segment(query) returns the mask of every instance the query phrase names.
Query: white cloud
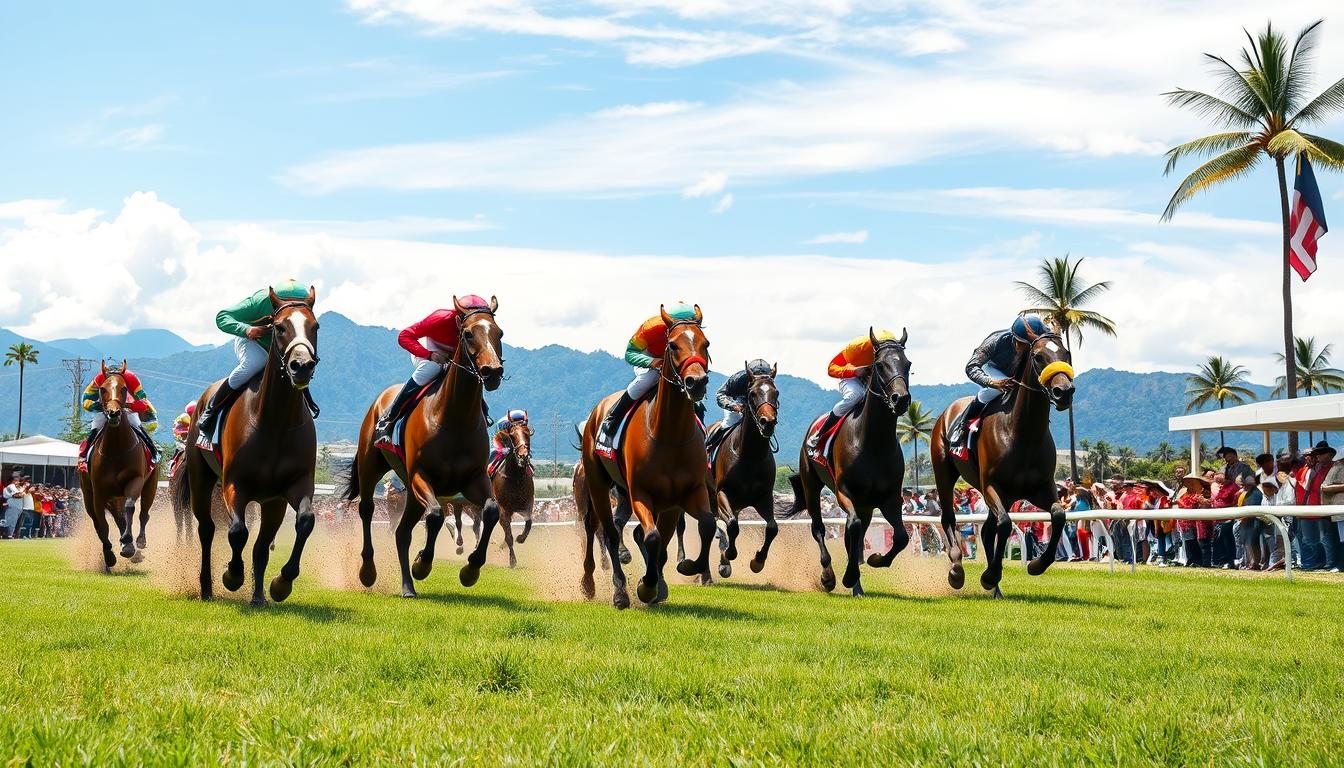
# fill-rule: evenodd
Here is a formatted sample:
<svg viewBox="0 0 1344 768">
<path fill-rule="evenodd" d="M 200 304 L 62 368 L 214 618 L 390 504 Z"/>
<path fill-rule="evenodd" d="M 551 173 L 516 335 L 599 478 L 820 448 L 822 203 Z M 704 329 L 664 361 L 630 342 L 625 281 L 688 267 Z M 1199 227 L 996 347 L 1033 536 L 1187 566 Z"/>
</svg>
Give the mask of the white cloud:
<svg viewBox="0 0 1344 768">
<path fill-rule="evenodd" d="M 197 225 L 202 234 L 210 240 L 232 239 L 236 228 L 260 227 L 282 234 L 325 234 L 348 238 L 373 239 L 430 237 L 447 234 L 496 230 L 499 226 L 481 213 L 470 218 L 460 219 L 406 216 L 384 219 L 362 220 L 334 220 L 316 219 L 306 220 L 204 221 Z"/>
<path fill-rule="evenodd" d="M 630 332 L 662 301 L 691 297 L 703 306 L 718 358 L 728 360 L 762 356 L 781 361 L 781 370 L 829 385 L 824 364 L 849 337 L 872 324 L 910 330 L 916 383 L 961 381 L 966 356 L 988 331 L 1003 326 L 1022 305 L 1010 282 L 1034 279 L 1035 243 L 1022 239 L 969 256 L 950 255 L 930 262 L 781 254 L 767 257 L 601 255 L 582 252 L 352 237 L 338 231 L 286 232 L 263 223 L 233 226 L 213 245 L 179 211 L 150 193 L 136 193 L 114 215 L 86 218 L 75 228 L 73 214 L 53 228 L 41 219 L 0 235 L 0 260 L 8 270 L 0 291 L 0 325 L 40 339 L 149 327 L 166 327 L 197 343 L 225 341 L 213 327 L 213 308 L 286 275 L 317 284 L 320 309 L 338 311 L 362 323 L 401 327 L 444 302 L 444 283 L 423 278 L 427 264 L 452 264 L 453 290 L 500 295 L 502 321 L 512 343 L 532 347 L 551 343 L 620 353 Z M 1219 306 L 1236 308 L 1238 348 L 1259 351 L 1239 357 L 1259 381 L 1269 381 L 1278 371 L 1272 355 L 1281 342 L 1277 288 L 1247 275 L 1263 275 L 1266 238 L 1227 248 L 1139 241 L 1088 257 L 1085 270 L 1091 280 L 1112 279 L 1116 287 L 1095 306 L 1118 322 L 1119 339 L 1088 338 L 1077 356 L 1080 367 L 1108 366 L 1136 370 L 1188 370 L 1205 355 L 1227 352 L 1223 336 L 1187 332 L 1207 325 L 1211 295 Z M 1337 325 L 1336 308 L 1344 303 L 1344 282 L 1320 277 L 1296 286 L 1298 332 L 1322 335 Z M 829 307 L 824 325 L 797 309 L 814 300 L 816 285 L 845 285 L 847 300 Z M 655 286 L 646 290 L 616 292 L 593 304 L 586 281 L 595 273 L 616 284 Z M 752 302 L 742 303 L 737 286 L 750 282 L 757 287 Z M 924 286 L 903 294 L 899 304 L 891 301 L 891 285 Z M 756 281 L 764 267 L 772 280 Z"/>
<path fill-rule="evenodd" d="M 90 137 L 85 143 L 89 146 L 130 151 L 144 150 L 157 144 L 163 137 L 165 130 L 164 126 L 160 124 L 147 124 L 139 126 L 124 128 L 102 135 Z"/>
<path fill-rule="evenodd" d="M 604 118 L 649 117 L 660 117 L 689 111 L 703 105 L 701 102 L 682 101 L 668 101 L 664 102 L 655 102 L 638 105 L 622 105 L 593 113 L 595 117 Z"/>
<path fill-rule="evenodd" d="M 62 199 L 25 199 L 8 202 L 0 202 L 0 220 L 25 220 L 36 215 L 54 213 L 60 210 L 66 202 Z"/>
<path fill-rule="evenodd" d="M 725 189 L 727 182 L 727 175 L 723 173 L 710 173 L 695 183 L 684 188 L 681 193 L 683 198 L 689 199 L 718 194 Z"/>
<path fill-rule="evenodd" d="M 716 204 L 712 211 L 715 214 L 720 214 L 726 212 L 734 204 L 734 196 L 730 193 L 729 193 L 722 196 Z"/>
<path fill-rule="evenodd" d="M 838 232 L 822 234 L 805 241 L 805 244 L 811 244 L 815 245 L 826 244 L 861 244 L 866 243 L 869 237 L 869 233 L 867 229 L 856 230 L 858 231 L 846 232 Z"/>
</svg>

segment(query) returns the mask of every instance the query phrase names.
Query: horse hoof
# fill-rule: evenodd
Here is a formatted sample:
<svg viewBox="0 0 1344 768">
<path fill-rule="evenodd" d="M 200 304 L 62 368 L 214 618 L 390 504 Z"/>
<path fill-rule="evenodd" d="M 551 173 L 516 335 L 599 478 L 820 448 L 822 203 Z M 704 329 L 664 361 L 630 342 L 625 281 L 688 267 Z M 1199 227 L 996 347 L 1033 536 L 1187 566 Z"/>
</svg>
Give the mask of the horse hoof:
<svg viewBox="0 0 1344 768">
<path fill-rule="evenodd" d="M 725 553 L 728 560 L 734 560 L 738 557 L 738 553 L 734 545 L 727 549 Z"/>
<path fill-rule="evenodd" d="M 638 599 L 642 602 L 646 604 L 652 603 L 656 596 L 656 589 L 642 580 L 637 585 L 636 592 Z"/>
<path fill-rule="evenodd" d="M 138 548 L 142 549 L 146 548 L 147 544 L 146 538 L 142 535 L 137 539 L 135 543 Z"/>
<path fill-rule="evenodd" d="M 472 587 L 477 583 L 480 573 L 480 568 L 469 563 L 462 567 L 459 573 L 459 579 L 461 584 L 465 587 Z"/>
<path fill-rule="evenodd" d="M 988 571 L 981 573 L 980 580 L 983 589 L 987 591 L 997 589 L 998 580 L 991 575 Z"/>
<path fill-rule="evenodd" d="M 964 586 L 965 574 L 963 566 L 959 563 L 950 567 L 948 575 L 948 581 L 950 586 L 954 589 L 960 589 Z"/>
<path fill-rule="evenodd" d="M 461 544 L 456 547 L 456 554 L 461 555 L 464 553 L 464 548 Z"/>
<path fill-rule="evenodd" d="M 842 578 L 842 585 L 846 588 L 854 588 L 859 582 L 859 576 L 857 572 L 858 568 L 854 568 L 854 573 L 852 576 L 848 568 Z"/>
<path fill-rule="evenodd" d="M 240 569 L 236 576 L 232 570 L 227 570 L 222 574 L 221 579 L 222 584 L 230 591 L 237 591 L 243 584 L 243 576 Z"/>
<path fill-rule="evenodd" d="M 751 572 L 757 574 L 761 573 L 764 567 L 764 560 L 754 557 L 749 562 L 749 568 Z"/>
<path fill-rule="evenodd" d="M 657 604 L 666 601 L 669 595 L 667 582 L 660 578 L 657 587 L 657 594 L 653 604 Z"/>
<path fill-rule="evenodd" d="M 517 568 L 517 563 L 516 556 L 510 552 L 509 563 L 509 568 Z"/>
<path fill-rule="evenodd" d="M 122 546 L 120 553 L 123 558 L 130 559 L 135 555 L 136 551 L 135 547 L 129 543 Z"/>
<path fill-rule="evenodd" d="M 860 583 L 856 583 L 852 589 L 852 596 L 861 598 L 866 596 L 866 594 Z"/>
<path fill-rule="evenodd" d="M 732 568 L 730 563 L 722 563 L 718 570 L 721 577 L 726 579 L 731 577 L 732 573 Z"/>
<path fill-rule="evenodd" d="M 251 607 L 256 608 L 264 608 L 268 606 L 268 604 L 264 596 L 254 596 L 249 602 Z"/>
<path fill-rule="evenodd" d="M 292 581 L 285 579 L 279 575 L 273 578 L 269 588 L 271 599 L 278 603 L 283 602 L 292 593 Z"/>
<path fill-rule="evenodd" d="M 595 583 L 591 575 L 585 575 L 580 582 L 581 590 L 585 598 L 589 600 L 593 599 L 595 596 Z"/>
<path fill-rule="evenodd" d="M 834 590 L 836 583 L 833 571 L 829 566 L 822 571 L 821 578 L 821 586 L 825 591 L 830 592 Z"/>
<path fill-rule="evenodd" d="M 1051 563 L 1036 559 L 1028 562 L 1027 571 L 1031 576 L 1038 576 L 1044 573 Z"/>
<path fill-rule="evenodd" d="M 130 557 L 131 563 L 140 563 L 145 559 L 142 551 L 138 550 Z"/>
<path fill-rule="evenodd" d="M 358 573 L 358 577 L 362 585 L 367 588 L 373 587 L 376 581 L 376 567 L 371 558 L 360 566 Z"/>
<path fill-rule="evenodd" d="M 403 598 L 417 598 L 417 592 L 413 586 L 409 584 L 404 584 L 401 596 Z"/>
<path fill-rule="evenodd" d="M 111 549 L 106 549 L 104 552 L 104 560 L 105 570 L 108 571 L 116 565 L 116 558 Z"/>
<path fill-rule="evenodd" d="M 430 573 L 432 569 L 432 560 L 424 558 L 424 553 L 423 551 L 416 556 L 411 569 L 413 577 L 417 580 L 424 580 Z"/>
<path fill-rule="evenodd" d="M 612 603 L 615 608 L 619 610 L 623 610 L 628 608 L 630 604 L 628 593 L 624 590 L 619 590 L 614 593 Z"/>
<path fill-rule="evenodd" d="M 1004 596 L 1000 588 L 996 585 L 991 596 L 994 599 L 1003 599 Z"/>
<path fill-rule="evenodd" d="M 628 565 L 631 561 L 631 555 L 628 549 L 623 548 L 619 554 L 619 559 L 622 565 Z"/>
<path fill-rule="evenodd" d="M 688 559 L 683 559 L 677 564 L 676 568 L 679 573 L 684 576 L 692 576 L 703 572 L 696 562 Z"/>
</svg>

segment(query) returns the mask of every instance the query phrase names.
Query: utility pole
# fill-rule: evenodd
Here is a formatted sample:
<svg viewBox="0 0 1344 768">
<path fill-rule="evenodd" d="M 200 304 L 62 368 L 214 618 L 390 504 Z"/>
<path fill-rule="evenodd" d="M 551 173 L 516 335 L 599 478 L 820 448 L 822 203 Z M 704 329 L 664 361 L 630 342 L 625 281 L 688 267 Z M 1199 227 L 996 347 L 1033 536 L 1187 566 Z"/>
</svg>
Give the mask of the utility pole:
<svg viewBox="0 0 1344 768">
<path fill-rule="evenodd" d="M 86 370 L 86 364 L 91 364 L 95 360 L 80 357 L 63 359 L 60 364 L 71 374 L 72 409 L 69 417 L 68 430 L 68 437 L 73 437 L 84 430 L 81 413 L 82 405 L 81 401 L 85 382 L 86 372 L 91 370 L 91 365 Z"/>
<path fill-rule="evenodd" d="M 560 417 L 558 413 L 552 413 L 552 420 L 553 455 L 552 460 L 552 477 L 556 479 L 560 478 L 560 471 L 558 463 L 558 437 L 560 425 Z"/>
</svg>

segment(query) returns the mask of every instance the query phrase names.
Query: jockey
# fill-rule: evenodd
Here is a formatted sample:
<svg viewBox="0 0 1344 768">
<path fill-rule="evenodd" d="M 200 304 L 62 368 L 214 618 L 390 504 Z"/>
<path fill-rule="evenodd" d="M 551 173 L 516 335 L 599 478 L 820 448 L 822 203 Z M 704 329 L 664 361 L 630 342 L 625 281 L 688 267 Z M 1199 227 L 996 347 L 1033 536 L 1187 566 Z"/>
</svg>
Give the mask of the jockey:
<svg viewBox="0 0 1344 768">
<path fill-rule="evenodd" d="M 388 408 L 380 417 L 375 427 L 374 443 L 388 442 L 395 419 L 405 405 L 416 393 L 443 373 L 452 360 L 460 339 L 459 314 L 456 309 L 437 309 L 421 320 L 402 330 L 398 336 L 398 344 L 412 355 L 414 371 Z M 468 295 L 458 300 L 461 305 L 471 308 L 489 308 L 491 302 L 477 295 Z"/>
<path fill-rule="evenodd" d="M 850 341 L 831 361 L 828 367 L 828 376 L 837 379 L 841 399 L 826 416 L 825 421 L 808 439 L 807 445 L 808 451 L 816 451 L 824 434 L 858 406 L 864 398 L 869 370 L 874 360 L 874 349 L 869 335 L 865 334 Z M 898 339 L 890 330 L 882 329 L 872 334 L 879 342 Z"/>
<path fill-rule="evenodd" d="M 217 312 L 216 325 L 223 332 L 235 337 L 234 348 L 238 363 L 210 398 L 198 420 L 198 441 L 207 446 L 211 442 L 219 413 L 252 378 L 264 370 L 268 359 L 271 332 L 268 327 L 253 325 L 273 313 L 269 290 L 263 288 L 234 305 Z M 279 299 L 299 301 L 308 298 L 309 289 L 291 278 L 272 288 Z"/>
<path fill-rule="evenodd" d="M 148 433 L 157 427 L 157 415 L 137 376 L 129 370 L 109 367 L 107 373 L 120 373 L 126 384 L 130 400 L 125 406 L 124 415 L 131 427 L 150 450 L 152 462 L 159 463 L 160 451 Z M 82 408 L 93 413 L 91 431 L 80 447 L 80 460 L 87 460 L 87 454 L 107 421 L 107 417 L 103 410 L 99 389 L 106 379 L 105 374 L 101 370 L 86 387 L 82 397 Z"/>
<path fill-rule="evenodd" d="M 712 451 L 729 431 L 742 421 L 750 389 L 752 376 L 769 375 L 773 372 L 773 366 L 762 359 L 754 359 L 747 364 L 745 369 L 738 371 L 724 381 L 717 391 L 716 396 L 717 404 L 723 409 L 724 417 L 706 437 L 706 448 Z"/>
<path fill-rule="evenodd" d="M 493 462 L 509 452 L 513 444 L 506 442 L 509 428 L 515 424 L 528 424 L 528 418 L 527 411 L 520 409 L 510 409 L 505 416 L 496 422 L 493 427 L 491 462 Z"/>
<path fill-rule="evenodd" d="M 194 414 L 196 407 L 196 401 L 191 401 L 186 404 L 184 411 L 175 418 L 172 429 L 174 440 L 179 444 L 185 444 L 186 438 L 190 427 L 192 415 Z"/>
<path fill-rule="evenodd" d="M 641 324 L 629 341 L 624 357 L 625 362 L 635 368 L 634 377 L 599 427 L 597 441 L 599 446 L 612 450 L 616 430 L 630 408 L 655 388 L 661 375 L 662 359 L 666 349 L 667 329 L 660 314 L 656 314 Z M 679 302 L 673 306 L 664 308 L 668 315 L 678 321 L 692 321 L 695 317 L 694 307 L 684 302 Z"/>
<path fill-rule="evenodd" d="M 953 425 L 949 437 L 951 452 L 955 457 L 965 460 L 969 457 L 968 436 L 972 425 L 988 404 L 1009 391 L 1015 383 L 1010 372 L 1018 370 L 1032 338 L 1052 332 L 1037 314 L 1026 314 L 1015 319 L 1009 329 L 1000 330 L 990 334 L 975 350 L 965 368 L 968 378 L 982 388 Z"/>
</svg>

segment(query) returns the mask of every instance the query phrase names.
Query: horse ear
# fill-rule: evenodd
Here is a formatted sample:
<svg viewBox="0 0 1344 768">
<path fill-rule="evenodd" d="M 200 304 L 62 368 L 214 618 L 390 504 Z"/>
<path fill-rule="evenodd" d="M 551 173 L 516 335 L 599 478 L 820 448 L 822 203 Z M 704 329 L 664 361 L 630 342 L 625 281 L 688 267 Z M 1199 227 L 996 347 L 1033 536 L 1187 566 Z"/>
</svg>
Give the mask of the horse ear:
<svg viewBox="0 0 1344 768">
<path fill-rule="evenodd" d="M 456 295 L 452 295 L 452 305 L 455 311 L 462 313 L 464 308 L 460 303 Z"/>
<path fill-rule="evenodd" d="M 676 322 L 666 311 L 664 305 L 660 304 L 660 313 L 661 319 L 665 327 L 670 327 Z"/>
<path fill-rule="evenodd" d="M 703 315 L 698 303 L 693 306 L 694 320 L 697 325 L 701 324 L 703 319 Z"/>
<path fill-rule="evenodd" d="M 489 304 L 491 312 L 492 313 L 498 312 L 497 311 L 499 303 L 496 296 L 492 295 Z"/>
<path fill-rule="evenodd" d="M 908 328 L 903 327 L 902 335 L 899 342 L 901 346 L 905 345 L 908 339 Z"/>
<path fill-rule="evenodd" d="M 101 374 L 105 377 L 108 373 L 105 360 L 100 360 L 101 370 Z"/>
<path fill-rule="evenodd" d="M 869 334 L 870 342 L 875 349 L 878 345 L 878 341 L 875 334 L 874 328 L 870 325 Z"/>
<path fill-rule="evenodd" d="M 304 301 L 310 309 L 314 308 L 316 299 L 315 286 L 310 286 L 308 294 Z"/>
<path fill-rule="evenodd" d="M 268 286 L 269 297 L 273 309 L 277 309 L 283 305 L 283 301 L 275 292 L 272 287 Z"/>
<path fill-rule="evenodd" d="M 777 362 L 773 364 L 771 374 L 771 378 L 776 378 L 778 373 L 778 366 Z"/>
<path fill-rule="evenodd" d="M 127 359 L 123 357 L 123 361 L 120 369 L 123 374 L 128 370 Z"/>
</svg>

